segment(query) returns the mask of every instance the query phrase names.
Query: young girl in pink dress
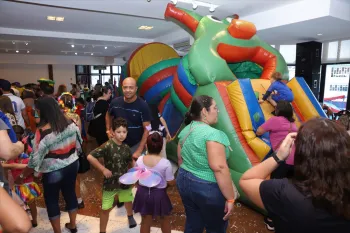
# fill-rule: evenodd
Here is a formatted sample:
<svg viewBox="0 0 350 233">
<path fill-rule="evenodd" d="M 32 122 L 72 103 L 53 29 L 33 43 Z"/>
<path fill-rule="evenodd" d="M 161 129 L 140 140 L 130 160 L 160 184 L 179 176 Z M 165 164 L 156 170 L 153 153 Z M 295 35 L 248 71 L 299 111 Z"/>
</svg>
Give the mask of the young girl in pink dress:
<svg viewBox="0 0 350 233">
<path fill-rule="evenodd" d="M 163 145 L 163 137 L 156 131 L 151 131 L 147 141 L 147 146 L 148 154 L 145 156 L 140 156 L 136 163 L 137 168 L 142 168 L 150 170 L 160 175 L 162 179 L 158 185 L 151 188 L 143 186 L 139 184 L 137 190 L 133 205 L 133 209 L 135 213 L 140 213 L 142 217 L 141 228 L 141 232 L 150 232 L 150 228 L 154 217 L 160 217 L 161 223 L 161 228 L 163 233 L 171 233 L 170 220 L 170 214 L 172 210 L 172 205 L 166 191 L 167 185 L 175 185 L 175 181 L 170 161 L 164 158 L 160 155 Z"/>
</svg>

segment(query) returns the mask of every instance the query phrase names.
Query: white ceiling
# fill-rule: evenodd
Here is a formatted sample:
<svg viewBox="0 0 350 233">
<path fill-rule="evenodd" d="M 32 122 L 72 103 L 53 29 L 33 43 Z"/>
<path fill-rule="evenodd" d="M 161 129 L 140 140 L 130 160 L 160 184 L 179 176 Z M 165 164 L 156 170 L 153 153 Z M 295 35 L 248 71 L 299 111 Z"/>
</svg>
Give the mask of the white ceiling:
<svg viewBox="0 0 350 233">
<path fill-rule="evenodd" d="M 42 0 L 6 1 L 0 0 L 0 53 L 6 53 L 5 49 L 9 49 L 7 53 L 15 53 L 15 49 L 20 49 L 18 53 L 26 53 L 27 48 L 33 54 L 58 55 L 65 55 L 65 51 L 71 51 L 66 54 L 71 56 L 75 52 L 82 56 L 90 56 L 91 51 L 96 56 L 124 56 L 142 44 L 157 41 L 171 44 L 188 38 L 188 34 L 173 23 L 164 20 L 164 13 L 168 0 L 128 0 Z M 350 37 L 350 0 L 214 0 L 204 0 L 219 6 L 213 14 L 217 17 L 222 19 L 233 14 L 239 14 L 242 19 L 252 20 L 257 26 L 259 36 L 271 44 L 291 44 L 312 39 L 322 41 Z M 45 20 L 48 15 L 65 17 L 64 22 L 58 22 Z M 198 7 L 196 12 L 202 15 L 209 14 L 208 8 Z M 152 30 L 146 31 L 137 29 L 140 25 L 154 26 Z M 27 46 L 23 43 L 12 44 L 12 40 L 31 41 Z M 190 4 L 179 3 L 178 6 L 192 10 Z M 346 9 L 337 19 L 337 8 Z M 346 7 L 349 7 L 349 22 L 347 18 Z M 80 44 L 71 49 L 70 44 Z M 323 33 L 321 37 L 315 36 L 319 33 Z M 329 9 L 332 9 L 332 17 Z M 271 16 L 277 16 L 271 20 Z M 105 45 L 109 49 L 104 49 Z M 96 45 L 93 49 L 92 45 Z"/>
<path fill-rule="evenodd" d="M 333 17 L 322 17 L 314 19 L 296 23 L 290 24 L 258 31 L 258 35 L 263 38 L 271 44 L 294 44 L 299 42 L 312 41 L 330 41 L 336 39 L 341 39 L 350 38 L 350 22 L 348 21 Z M 316 35 L 318 34 L 323 34 L 320 36 Z"/>
<path fill-rule="evenodd" d="M 79 53 L 76 55 L 85 55 L 89 56 L 92 52 L 96 56 L 114 56 L 121 53 L 126 50 L 134 49 L 143 44 L 139 43 L 113 42 L 105 41 L 81 40 L 74 39 L 54 38 L 39 37 L 29 36 L 24 36 L 0 35 L 0 53 L 5 53 L 7 48 L 9 53 L 15 53 L 16 49 L 21 53 L 27 53 L 28 50 L 30 54 L 60 55 L 74 55 L 75 52 Z M 13 45 L 12 41 L 25 41 L 29 42 L 27 46 L 24 42 L 18 42 Z M 75 45 L 73 49 L 71 46 L 71 43 Z"/>
</svg>

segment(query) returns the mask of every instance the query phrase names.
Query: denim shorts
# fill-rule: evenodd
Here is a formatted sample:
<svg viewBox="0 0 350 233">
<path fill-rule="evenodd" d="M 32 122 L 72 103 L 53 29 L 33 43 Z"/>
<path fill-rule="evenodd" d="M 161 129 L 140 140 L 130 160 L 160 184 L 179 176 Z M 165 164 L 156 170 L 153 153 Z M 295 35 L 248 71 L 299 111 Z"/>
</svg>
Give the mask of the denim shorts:
<svg viewBox="0 0 350 233">
<path fill-rule="evenodd" d="M 59 194 L 61 190 L 63 196 L 66 203 L 66 211 L 71 212 L 76 211 L 78 207 L 77 199 L 75 191 L 75 186 L 79 165 L 79 161 L 77 160 L 66 167 L 58 170 L 43 174 L 43 178 L 42 180 L 43 184 L 45 204 L 46 204 L 48 214 L 50 221 L 60 217 L 59 200 Z"/>
</svg>

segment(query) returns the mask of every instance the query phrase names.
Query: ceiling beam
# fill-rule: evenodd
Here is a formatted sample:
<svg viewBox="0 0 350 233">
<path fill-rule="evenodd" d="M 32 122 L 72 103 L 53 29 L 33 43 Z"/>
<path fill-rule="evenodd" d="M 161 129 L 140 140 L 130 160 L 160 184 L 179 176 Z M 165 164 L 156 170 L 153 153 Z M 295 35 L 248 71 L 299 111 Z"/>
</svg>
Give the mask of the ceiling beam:
<svg viewBox="0 0 350 233">
<path fill-rule="evenodd" d="M 142 44 L 146 43 L 150 43 L 154 41 L 153 39 L 138 38 L 132 37 L 111 36 L 105 35 L 88 34 L 78 33 L 62 32 L 54 31 L 50 31 L 32 30 L 26 29 L 8 28 L 0 27 L 0 34 L 12 35 L 25 36 L 32 36 L 43 37 L 54 38 L 75 39 L 88 40 L 101 41 L 120 42 L 133 43 Z"/>
</svg>

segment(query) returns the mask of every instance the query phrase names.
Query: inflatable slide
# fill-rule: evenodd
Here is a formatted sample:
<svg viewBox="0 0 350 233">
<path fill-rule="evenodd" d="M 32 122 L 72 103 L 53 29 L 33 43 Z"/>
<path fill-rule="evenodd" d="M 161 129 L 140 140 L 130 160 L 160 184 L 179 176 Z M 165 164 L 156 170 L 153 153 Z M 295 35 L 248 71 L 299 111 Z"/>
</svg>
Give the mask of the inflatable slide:
<svg viewBox="0 0 350 233">
<path fill-rule="evenodd" d="M 177 134 L 182 127 L 183 117 L 189 107 L 194 96 L 203 95 L 208 95 L 214 98 L 219 108 L 218 122 L 215 127 L 225 132 L 229 138 L 232 150 L 229 156 L 228 162 L 232 179 L 238 188 L 239 180 L 243 173 L 266 158 L 271 152 L 271 148 L 268 133 L 258 138 L 255 133 L 258 127 L 272 116 L 273 107 L 267 102 L 260 105 L 258 101 L 270 86 L 270 76 L 275 72 L 283 73 L 283 79 L 286 83 L 289 79 L 286 62 L 278 51 L 260 39 L 256 34 L 255 25 L 246 21 L 228 18 L 220 21 L 211 16 L 202 16 L 190 11 L 178 8 L 172 4 L 168 4 L 165 13 L 165 18 L 173 21 L 192 34 L 195 40 L 188 54 L 181 59 L 171 47 L 158 43 L 154 43 L 143 46 L 134 52 L 130 59 L 123 68 L 124 72 L 123 77 L 131 76 L 137 80 L 139 94 L 144 97 L 146 101 L 159 104 L 159 109 L 169 126 L 173 139 L 167 146 L 167 157 L 176 162 Z M 323 110 L 302 78 L 294 78 L 287 84 L 294 94 L 296 100 L 292 103 L 298 125 L 314 117 L 325 117 Z M 239 189 L 241 195 L 240 200 L 250 205 L 243 192 Z M 146 54 L 153 59 L 146 58 Z M 149 49 L 151 45 L 154 49 Z"/>
</svg>

